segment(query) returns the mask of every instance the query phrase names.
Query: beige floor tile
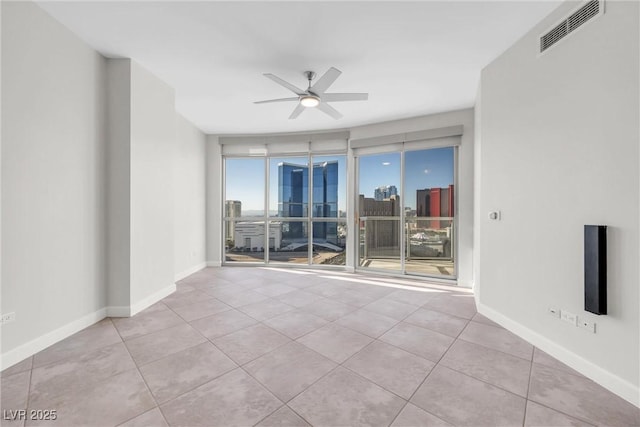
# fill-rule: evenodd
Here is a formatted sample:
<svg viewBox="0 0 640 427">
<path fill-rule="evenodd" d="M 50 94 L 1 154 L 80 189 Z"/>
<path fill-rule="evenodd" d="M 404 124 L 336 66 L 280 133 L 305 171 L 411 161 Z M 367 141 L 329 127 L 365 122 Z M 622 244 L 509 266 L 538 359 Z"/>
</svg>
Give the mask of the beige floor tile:
<svg viewBox="0 0 640 427">
<path fill-rule="evenodd" d="M 343 368 L 339 367 L 289 402 L 289 406 L 311 424 L 317 426 L 353 426 L 357 425 L 386 426 L 390 424 L 405 404 L 404 400 L 381 388 L 375 384 Z"/>
<path fill-rule="evenodd" d="M 341 302 L 328 299 L 322 299 L 314 302 L 304 307 L 304 310 L 315 315 L 323 318 L 329 321 L 333 321 L 350 313 L 356 310 L 358 308 Z"/>
<path fill-rule="evenodd" d="M 364 292 L 359 290 L 353 290 L 349 289 L 342 292 L 329 298 L 332 300 L 340 302 L 356 307 L 360 308 L 373 302 L 379 298 L 372 296 L 368 295 Z"/>
<path fill-rule="evenodd" d="M 227 335 L 214 339 L 212 342 L 236 363 L 242 365 L 263 355 L 291 341 L 291 339 L 280 333 L 262 324 L 257 324 Z"/>
<path fill-rule="evenodd" d="M 296 290 L 297 288 L 280 283 L 275 283 L 268 281 L 269 284 L 264 285 L 260 287 L 254 289 L 254 291 L 268 296 L 273 297 L 291 292 Z"/>
<path fill-rule="evenodd" d="M 281 402 L 260 384 L 241 369 L 236 369 L 189 392 L 161 406 L 162 411 L 169 424 L 173 426 L 207 427 L 220 426 L 250 426 L 257 423 L 282 406 Z"/>
<path fill-rule="evenodd" d="M 206 337 L 209 339 L 214 339 L 218 337 L 223 336 L 252 325 L 257 324 L 256 320 L 237 310 L 233 309 L 200 319 L 189 323 Z"/>
<path fill-rule="evenodd" d="M 442 312 L 467 319 L 472 319 L 477 312 L 473 294 L 449 293 L 441 294 L 432 299 L 424 305 L 425 308 Z"/>
<path fill-rule="evenodd" d="M 259 321 L 264 321 L 284 313 L 294 310 L 294 307 L 274 299 L 270 299 L 239 307 L 238 309 L 251 317 Z"/>
<path fill-rule="evenodd" d="M 529 395 L 529 399 L 571 416 L 593 424 L 612 426 L 631 426 L 640 425 L 640 410 L 633 405 L 586 378 L 534 363 L 532 368 Z"/>
<path fill-rule="evenodd" d="M 296 342 L 291 342 L 245 365 L 244 369 L 260 382 L 283 402 L 287 402 L 337 366 L 335 363 L 303 345 Z"/>
<path fill-rule="evenodd" d="M 435 365 L 434 363 L 398 348 L 379 341 L 375 341 L 346 361 L 343 365 L 371 381 L 405 399 L 409 399 Z"/>
<path fill-rule="evenodd" d="M 294 310 L 270 319 L 264 322 L 268 326 L 282 333 L 292 339 L 296 339 L 325 325 L 329 322 L 322 318 L 307 312 L 302 309 Z"/>
<path fill-rule="evenodd" d="M 31 372 L 29 371 L 24 371 L 9 376 L 3 377 L 1 381 L 0 391 L 1 401 L 1 409 L 4 416 L 9 411 L 26 410 L 27 405 Z M 16 425 L 24 423 L 17 419 L 14 424 Z M 8 422 L 12 418 L 10 413 Z M 4 420 L 2 424 L 4 426 Z"/>
<path fill-rule="evenodd" d="M 135 369 L 136 366 L 123 342 L 108 346 L 80 355 L 34 369 L 32 373 L 30 397 L 31 406 L 44 408 L 42 403 L 51 400 L 56 396 L 72 390 L 78 390 L 93 386 L 116 374 Z"/>
<path fill-rule="evenodd" d="M 57 410 L 57 419 L 54 424 L 67 427 L 80 426 L 84 427 L 89 426 L 95 427 L 116 425 L 128 420 L 153 408 L 155 403 L 144 382 L 137 370 L 131 370 L 112 376 L 93 387 L 79 390 L 71 390 L 65 394 L 57 395 L 47 402 L 43 402 L 36 407 L 30 405 L 30 409 L 52 408 Z M 27 421 L 26 425 L 51 425 L 52 421 Z"/>
<path fill-rule="evenodd" d="M 496 350 L 461 340 L 457 340 L 441 360 L 440 364 L 473 377 L 489 383 L 526 398 L 531 366 L 531 362 Z"/>
<path fill-rule="evenodd" d="M 3 370 L 1 375 L 3 378 L 7 376 L 13 375 L 17 373 L 23 372 L 31 369 L 33 364 L 33 356 L 31 356 L 17 363 L 10 367 Z"/>
<path fill-rule="evenodd" d="M 268 299 L 268 296 L 256 292 L 252 290 L 247 290 L 240 292 L 229 295 L 221 295 L 217 297 L 221 301 L 235 308 L 263 301 Z"/>
<path fill-rule="evenodd" d="M 453 342 L 454 338 L 423 328 L 403 322 L 401 322 L 379 338 L 382 341 L 434 362 L 438 362 L 439 360 Z"/>
<path fill-rule="evenodd" d="M 532 401 L 528 401 L 526 410 L 525 427 L 545 427 L 549 426 L 560 427 L 590 427 L 592 425 L 559 412 L 536 403 Z"/>
<path fill-rule="evenodd" d="M 324 298 L 322 296 L 314 293 L 303 290 L 297 290 L 295 291 L 279 295 L 275 298 L 280 301 L 289 305 L 299 308 L 303 307 L 313 302 Z"/>
<path fill-rule="evenodd" d="M 111 320 L 107 318 L 61 341 L 34 355 L 33 363 L 33 367 L 37 367 L 62 360 L 66 358 L 81 355 L 87 352 L 106 346 L 121 342 L 122 340 Z"/>
<path fill-rule="evenodd" d="M 216 299 L 212 298 L 213 299 L 206 299 L 202 301 L 186 305 L 181 305 L 172 309 L 183 319 L 189 322 L 226 311 L 231 309 L 231 307 Z"/>
<path fill-rule="evenodd" d="M 323 282 L 324 283 L 319 283 L 304 289 L 308 292 L 312 292 L 327 298 L 337 295 L 345 291 L 345 287 L 339 283 Z"/>
<path fill-rule="evenodd" d="M 187 324 L 183 324 L 127 341 L 126 345 L 134 360 L 138 366 L 141 366 L 206 341 L 206 339 L 196 330 Z"/>
<path fill-rule="evenodd" d="M 460 334 L 470 320 L 431 310 L 421 308 L 416 311 L 407 317 L 404 321 L 409 323 L 429 329 L 452 337 L 456 337 Z"/>
<path fill-rule="evenodd" d="M 528 360 L 532 360 L 533 350 L 533 346 L 514 334 L 504 329 L 491 326 L 475 322 L 469 322 L 466 328 L 459 336 L 460 339 L 497 350 Z"/>
<path fill-rule="evenodd" d="M 471 320 L 475 322 L 481 323 L 496 327 L 501 327 L 500 325 L 479 313 L 476 313 L 472 319 Z"/>
<path fill-rule="evenodd" d="M 335 324 L 330 323 L 321 328 L 298 339 L 297 341 L 312 349 L 337 363 L 341 363 L 363 348 L 373 340 L 372 338 L 349 329 Z"/>
<path fill-rule="evenodd" d="M 366 310 L 375 312 L 398 320 L 402 320 L 418 309 L 418 307 L 410 304 L 408 304 L 384 297 L 375 301 L 374 302 L 363 307 Z"/>
<path fill-rule="evenodd" d="M 162 414 L 160 410 L 156 407 L 124 423 L 119 425 L 118 427 L 168 427 L 168 425 Z"/>
<path fill-rule="evenodd" d="M 294 412 L 289 407 L 285 405 L 259 423 L 256 427 L 310 427 L 310 425 Z"/>
<path fill-rule="evenodd" d="M 558 369 L 574 375 L 582 376 L 583 375 L 548 354 L 537 348 L 534 348 L 533 358 L 533 362 L 539 364 L 556 369 Z"/>
<path fill-rule="evenodd" d="M 453 427 L 453 425 L 433 415 L 410 403 L 408 403 L 390 426 L 395 427 Z"/>
<path fill-rule="evenodd" d="M 425 304 L 431 300 L 435 297 L 439 295 L 439 293 L 429 289 L 411 290 L 403 289 L 399 289 L 388 294 L 386 298 L 395 300 L 396 301 L 412 305 L 421 306 Z"/>
<path fill-rule="evenodd" d="M 199 290 L 195 290 L 190 292 L 178 293 L 174 293 L 162 299 L 162 302 L 169 307 L 173 309 L 182 306 L 204 301 L 213 297 L 206 293 Z"/>
<path fill-rule="evenodd" d="M 400 321 L 371 311 L 363 310 L 359 310 L 338 319 L 335 323 L 349 328 L 374 338 L 378 337 L 396 325 Z"/>
<path fill-rule="evenodd" d="M 168 356 L 164 358 L 142 366 L 140 370 L 153 395 L 158 403 L 163 403 L 197 387 L 237 367 L 235 363 L 209 342 L 206 342 Z"/>
<path fill-rule="evenodd" d="M 506 391 L 439 365 L 435 368 L 412 398 L 411 403 L 444 420 L 458 426 L 512 426 L 521 425 L 524 418 L 526 400 Z"/>
<path fill-rule="evenodd" d="M 128 318 L 112 318 L 113 323 L 124 340 L 128 340 L 184 323 L 184 320 L 165 305 L 159 304 L 152 310 L 148 311 L 146 310 Z"/>
</svg>

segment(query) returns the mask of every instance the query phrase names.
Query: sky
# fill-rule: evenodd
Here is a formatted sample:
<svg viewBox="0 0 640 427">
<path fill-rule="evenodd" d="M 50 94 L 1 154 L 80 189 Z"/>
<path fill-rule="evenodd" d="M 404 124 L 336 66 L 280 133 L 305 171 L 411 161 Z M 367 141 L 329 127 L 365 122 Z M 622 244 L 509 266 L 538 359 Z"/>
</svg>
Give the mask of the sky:
<svg viewBox="0 0 640 427">
<path fill-rule="evenodd" d="M 415 209 L 416 200 L 415 193 L 417 189 L 444 187 L 454 183 L 454 149 L 451 147 L 405 152 L 405 171 L 406 199 L 402 205 Z M 226 200 L 241 200 L 243 214 L 262 215 L 264 206 L 265 158 L 231 158 L 226 160 Z M 400 162 L 400 152 L 363 156 L 359 157 L 359 193 L 372 198 L 376 187 L 387 185 L 395 185 L 401 195 Z M 278 187 L 277 164 L 283 161 L 301 164 L 307 164 L 307 157 L 269 158 L 271 177 L 269 185 L 270 196 L 269 211 L 277 211 Z M 314 163 L 337 160 L 339 164 L 339 204 L 339 210 L 346 210 L 346 156 L 317 156 L 312 159 Z"/>
<path fill-rule="evenodd" d="M 406 151 L 405 156 L 405 200 L 403 205 L 412 209 L 416 209 L 416 190 L 428 188 L 447 187 L 454 182 L 454 149 L 450 147 L 415 151 Z M 394 152 L 360 157 L 359 174 L 359 193 L 372 198 L 376 187 L 388 185 L 395 185 L 398 190 L 398 194 L 402 194 L 401 189 L 400 153 Z"/>
</svg>

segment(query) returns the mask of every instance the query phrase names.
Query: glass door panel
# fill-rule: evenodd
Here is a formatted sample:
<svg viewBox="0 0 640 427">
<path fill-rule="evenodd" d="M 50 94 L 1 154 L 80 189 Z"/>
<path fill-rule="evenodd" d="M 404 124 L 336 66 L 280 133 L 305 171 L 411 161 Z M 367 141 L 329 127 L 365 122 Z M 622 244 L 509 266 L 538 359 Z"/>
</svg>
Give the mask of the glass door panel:
<svg viewBox="0 0 640 427">
<path fill-rule="evenodd" d="M 404 205 L 405 219 L 404 227 L 405 236 L 404 265 L 406 273 L 455 277 L 454 237 L 455 187 L 454 181 L 455 165 L 454 147 L 438 148 L 405 152 L 404 175 L 405 201 Z"/>
<path fill-rule="evenodd" d="M 226 158 L 225 163 L 225 192 L 224 215 L 224 244 L 225 256 L 224 261 L 228 263 L 243 262 L 264 262 L 265 244 L 264 240 L 265 228 L 264 214 L 265 202 L 264 188 L 265 184 L 265 158 Z"/>
<path fill-rule="evenodd" d="M 394 152 L 390 153 L 363 156 L 359 157 L 358 182 L 359 195 L 358 200 L 359 229 L 358 242 L 359 266 L 365 268 L 398 271 L 402 271 L 400 246 L 401 242 L 400 227 L 401 211 L 402 207 L 400 195 L 401 187 L 401 153 Z"/>
</svg>

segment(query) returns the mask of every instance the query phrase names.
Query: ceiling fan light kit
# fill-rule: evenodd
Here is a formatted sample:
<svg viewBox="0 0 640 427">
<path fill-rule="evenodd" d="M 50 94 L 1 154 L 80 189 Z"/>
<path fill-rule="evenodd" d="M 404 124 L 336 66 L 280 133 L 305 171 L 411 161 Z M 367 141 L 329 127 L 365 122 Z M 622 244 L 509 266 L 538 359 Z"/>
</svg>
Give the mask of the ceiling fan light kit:
<svg viewBox="0 0 640 427">
<path fill-rule="evenodd" d="M 301 104 L 305 107 L 316 107 L 318 106 L 320 102 L 320 98 L 316 96 L 310 95 L 306 95 L 308 96 L 304 96 L 300 97 L 300 104 Z"/>
<path fill-rule="evenodd" d="M 362 101 L 368 99 L 368 93 L 324 93 L 335 81 L 339 77 L 342 72 L 332 66 L 327 72 L 312 85 L 311 83 L 317 74 L 311 70 L 304 73 L 308 81 L 308 86 L 307 90 L 303 90 L 270 73 L 263 74 L 264 76 L 295 93 L 298 97 L 276 99 L 253 102 L 257 104 L 292 101 L 298 101 L 298 104 L 289 117 L 289 119 L 296 119 L 305 108 L 311 108 L 316 107 L 321 111 L 335 119 L 340 119 L 343 115 L 326 103 L 329 102 L 352 101 Z"/>
</svg>

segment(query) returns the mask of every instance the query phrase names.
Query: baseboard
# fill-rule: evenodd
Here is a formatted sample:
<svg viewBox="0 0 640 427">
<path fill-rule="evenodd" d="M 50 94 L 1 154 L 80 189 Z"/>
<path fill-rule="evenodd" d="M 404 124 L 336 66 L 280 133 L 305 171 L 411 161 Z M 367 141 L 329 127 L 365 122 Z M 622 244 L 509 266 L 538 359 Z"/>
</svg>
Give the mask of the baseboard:
<svg viewBox="0 0 640 427">
<path fill-rule="evenodd" d="M 131 310 L 129 306 L 110 306 L 106 307 L 106 316 L 109 317 L 130 317 L 131 315 Z"/>
<path fill-rule="evenodd" d="M 494 310 L 476 301 L 478 312 L 504 327 L 515 334 L 559 360 L 580 373 L 617 395 L 636 406 L 640 407 L 640 388 L 626 380 L 617 376 L 606 370 L 559 345 L 555 342 Z"/>
<path fill-rule="evenodd" d="M 40 336 L 1 355 L 0 364 L 0 369 L 3 370 L 9 367 L 66 338 L 92 325 L 106 317 L 106 308 L 102 308 L 92 313 L 88 314 L 52 331 Z"/>
<path fill-rule="evenodd" d="M 176 287 L 175 283 L 170 284 L 172 285 L 167 286 L 135 303 L 131 305 L 130 312 L 130 317 L 141 311 L 154 304 L 172 293 L 176 291 Z"/>
<path fill-rule="evenodd" d="M 175 282 L 179 281 L 188 276 L 206 267 L 207 263 L 206 262 L 202 262 L 175 275 L 174 280 Z"/>
<path fill-rule="evenodd" d="M 206 267 L 221 267 L 221 262 L 219 261 L 207 261 L 206 263 Z"/>
</svg>

